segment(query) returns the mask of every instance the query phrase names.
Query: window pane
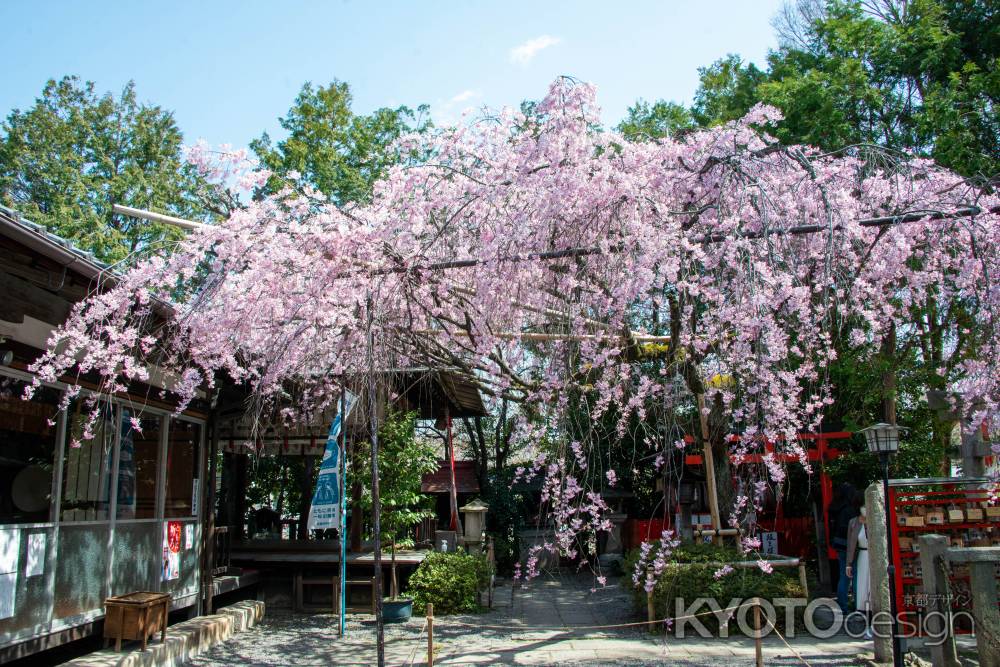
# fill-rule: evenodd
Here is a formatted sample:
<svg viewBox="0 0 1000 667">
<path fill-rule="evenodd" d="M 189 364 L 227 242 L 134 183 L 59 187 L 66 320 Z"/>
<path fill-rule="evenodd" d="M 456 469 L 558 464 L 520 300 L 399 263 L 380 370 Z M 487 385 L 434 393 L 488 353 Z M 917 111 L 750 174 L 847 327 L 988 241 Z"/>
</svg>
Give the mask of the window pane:
<svg viewBox="0 0 1000 667">
<path fill-rule="evenodd" d="M 86 422 L 91 418 L 90 409 L 81 401 L 74 401 L 69 407 L 67 415 L 67 429 L 63 476 L 63 485 L 61 515 L 62 521 L 108 520 L 109 514 L 109 503 L 111 491 L 111 473 L 113 461 L 114 427 L 111 406 L 102 405 L 97 421 L 92 427 L 93 439 L 83 439 Z"/>
<path fill-rule="evenodd" d="M 107 524 L 92 525 L 69 525 L 60 527 L 58 539 L 58 556 L 56 560 L 54 618 L 64 618 L 102 609 L 104 600 L 107 595 L 106 582 L 109 552 L 108 536 L 109 530 Z"/>
<path fill-rule="evenodd" d="M 169 518 L 194 516 L 195 503 L 194 496 L 198 488 L 197 480 L 201 432 L 201 426 L 195 423 L 174 419 L 169 425 L 169 439 L 167 449 L 167 481 L 165 515 Z"/>
<path fill-rule="evenodd" d="M 14 586 L 13 615 L 0 620 L 0 643 L 6 645 L 14 633 L 36 634 L 39 626 L 43 627 L 49 622 L 52 605 L 52 592 L 48 587 L 48 556 L 54 549 L 54 528 L 17 528 L 10 531 L 19 534 L 15 539 L 18 545 L 17 560 L 17 574 L 0 575 L 0 586 Z"/>
<path fill-rule="evenodd" d="M 117 519 L 134 519 L 154 518 L 156 514 L 156 507 L 160 437 L 163 419 L 158 416 L 145 416 L 137 413 L 132 408 L 122 406 L 120 423 L 121 433 L 118 478 Z"/>
<path fill-rule="evenodd" d="M 113 571 L 110 595 L 120 595 L 135 591 L 160 591 L 163 554 L 162 547 L 162 522 L 146 522 L 141 523 L 118 524 L 115 529 Z"/>
<path fill-rule="evenodd" d="M 50 388 L 40 387 L 31 401 L 21 399 L 27 383 L 0 375 L 0 524 L 46 522 L 50 520 L 53 465 L 57 431 L 56 424 L 60 392 Z"/>
</svg>

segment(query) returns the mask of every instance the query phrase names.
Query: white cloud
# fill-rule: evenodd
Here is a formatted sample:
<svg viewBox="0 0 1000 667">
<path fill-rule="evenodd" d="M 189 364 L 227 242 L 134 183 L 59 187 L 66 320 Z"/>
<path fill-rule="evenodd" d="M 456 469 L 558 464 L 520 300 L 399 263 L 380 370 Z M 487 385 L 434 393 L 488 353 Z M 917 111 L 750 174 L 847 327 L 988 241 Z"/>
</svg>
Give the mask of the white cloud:
<svg viewBox="0 0 1000 667">
<path fill-rule="evenodd" d="M 543 35 L 529 40 L 511 49 L 509 53 L 509 59 L 511 63 L 526 67 L 536 55 L 541 51 L 549 47 L 554 46 L 560 43 L 562 39 L 548 35 Z"/>
<path fill-rule="evenodd" d="M 471 89 L 467 89 L 450 98 L 450 103 L 458 104 L 469 101 L 475 98 L 480 97 L 480 93 Z"/>
<path fill-rule="evenodd" d="M 440 99 L 431 105 L 431 111 L 435 124 L 439 126 L 455 125 L 459 121 L 461 116 L 467 112 L 474 111 L 476 101 L 483 97 L 483 92 L 478 89 L 466 89 L 447 99 Z"/>
</svg>

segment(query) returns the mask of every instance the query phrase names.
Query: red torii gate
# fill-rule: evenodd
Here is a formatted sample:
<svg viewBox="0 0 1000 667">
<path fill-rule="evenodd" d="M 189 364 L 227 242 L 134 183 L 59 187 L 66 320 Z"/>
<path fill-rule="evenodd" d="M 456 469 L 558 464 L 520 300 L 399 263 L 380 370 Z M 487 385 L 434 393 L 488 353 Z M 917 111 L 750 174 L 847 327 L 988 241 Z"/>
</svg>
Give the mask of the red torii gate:
<svg viewBox="0 0 1000 667">
<path fill-rule="evenodd" d="M 844 431 L 821 433 L 799 433 L 799 439 L 813 444 L 806 449 L 807 460 L 818 464 L 824 534 L 829 558 L 835 558 L 836 554 L 830 547 L 829 523 L 827 513 L 833 494 L 833 484 L 825 468 L 825 463 L 834 460 L 842 455 L 842 449 L 831 445 L 831 441 L 847 440 L 853 437 L 853 433 Z M 765 454 L 773 454 L 776 461 L 783 463 L 791 463 L 800 461 L 797 456 L 787 453 L 775 453 L 774 442 L 764 441 L 764 452 L 742 455 L 731 454 L 730 461 L 734 465 L 761 463 Z M 786 519 L 782 503 L 777 503 L 773 525 L 768 526 L 775 532 L 798 535 L 808 534 L 808 531 L 801 531 L 802 525 L 788 525 L 791 519 Z M 687 454 L 684 458 L 685 465 L 692 466 L 705 465 L 702 454 Z M 683 439 L 689 444 L 693 444 L 695 439 L 687 434 Z M 740 436 L 730 436 L 730 441 L 738 441 Z M 760 522 L 761 527 L 765 527 L 768 522 Z M 790 540 L 794 543 L 800 540 Z"/>
</svg>

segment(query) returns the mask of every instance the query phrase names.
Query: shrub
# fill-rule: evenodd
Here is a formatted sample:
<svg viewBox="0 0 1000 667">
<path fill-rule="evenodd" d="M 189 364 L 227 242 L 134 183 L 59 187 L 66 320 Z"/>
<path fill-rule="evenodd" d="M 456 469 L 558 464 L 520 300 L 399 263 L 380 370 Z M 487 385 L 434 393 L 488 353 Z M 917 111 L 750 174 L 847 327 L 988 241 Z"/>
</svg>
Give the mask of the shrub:
<svg viewBox="0 0 1000 667">
<path fill-rule="evenodd" d="M 434 613 L 442 615 L 477 611 L 477 601 L 477 593 L 488 585 L 490 573 L 488 562 L 483 555 L 476 556 L 461 552 L 445 553 L 431 552 L 408 580 L 408 593 L 413 599 L 414 609 L 423 614 L 428 603 L 434 604 Z"/>
<path fill-rule="evenodd" d="M 716 578 L 716 574 L 720 569 L 719 563 L 729 563 L 753 560 L 734 548 L 698 543 L 686 543 L 673 550 L 669 563 L 658 580 L 653 591 L 654 610 L 657 618 L 673 618 L 676 614 L 676 599 L 683 599 L 687 608 L 698 598 L 714 598 L 722 609 L 729 607 L 732 599 L 739 599 L 738 604 L 749 598 L 758 597 L 771 601 L 777 598 L 800 598 L 806 595 L 799 582 L 797 568 L 774 568 L 770 575 L 757 568 L 735 568 L 727 574 Z M 631 578 L 638 556 L 638 549 L 628 554 L 624 564 L 627 585 L 632 587 L 637 609 L 645 616 L 647 607 L 647 597 L 641 581 L 635 586 Z M 719 625 L 715 616 L 707 615 L 698 618 L 708 629 L 717 630 Z M 784 611 L 778 608 L 776 622 L 779 629 L 784 627 Z M 730 621 L 730 630 L 738 632 L 737 623 Z M 797 607 L 796 618 L 801 618 L 803 608 Z M 699 608 L 696 613 L 708 612 L 708 607 Z"/>
</svg>

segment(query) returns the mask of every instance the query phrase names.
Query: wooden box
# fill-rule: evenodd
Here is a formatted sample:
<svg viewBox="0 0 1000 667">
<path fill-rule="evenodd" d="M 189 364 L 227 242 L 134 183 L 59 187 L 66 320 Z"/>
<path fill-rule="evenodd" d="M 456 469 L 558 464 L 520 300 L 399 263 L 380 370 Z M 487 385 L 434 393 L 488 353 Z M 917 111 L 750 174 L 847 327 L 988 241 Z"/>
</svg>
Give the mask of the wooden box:
<svg viewBox="0 0 1000 667">
<path fill-rule="evenodd" d="M 941 510 L 932 510 L 927 513 L 926 517 L 926 521 L 927 525 L 940 525 L 945 523 L 945 513 Z"/>
<path fill-rule="evenodd" d="M 141 640 L 144 651 L 149 638 L 157 632 L 161 632 L 161 642 L 165 640 L 165 635 L 171 599 L 170 594 L 141 591 L 107 598 L 105 604 L 104 636 L 106 640 L 116 639 L 116 650 L 120 650 L 122 640 Z"/>
</svg>

